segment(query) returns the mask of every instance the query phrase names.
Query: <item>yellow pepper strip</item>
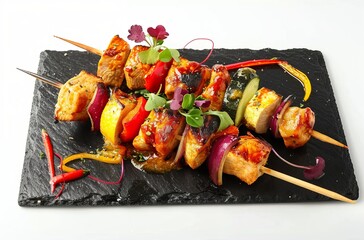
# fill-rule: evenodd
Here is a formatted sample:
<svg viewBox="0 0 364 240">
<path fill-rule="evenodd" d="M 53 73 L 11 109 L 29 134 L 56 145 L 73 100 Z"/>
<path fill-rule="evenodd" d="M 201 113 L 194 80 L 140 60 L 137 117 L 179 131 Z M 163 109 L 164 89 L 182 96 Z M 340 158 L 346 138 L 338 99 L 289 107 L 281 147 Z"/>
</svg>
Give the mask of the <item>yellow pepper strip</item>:
<svg viewBox="0 0 364 240">
<path fill-rule="evenodd" d="M 312 90 L 311 83 L 308 77 L 302 72 L 286 62 L 280 62 L 282 63 L 278 63 L 278 65 L 288 72 L 291 76 L 295 78 L 302 83 L 305 93 L 303 100 L 303 101 L 307 101 L 310 96 Z"/>
<path fill-rule="evenodd" d="M 122 160 L 122 159 L 121 155 L 117 154 L 116 154 L 112 157 L 104 156 L 100 154 L 82 153 L 78 153 L 69 156 L 64 159 L 63 160 L 61 167 L 64 172 L 70 172 L 75 170 L 76 169 L 66 166 L 66 164 L 72 161 L 82 159 L 89 159 L 110 164 L 120 164 Z"/>
</svg>

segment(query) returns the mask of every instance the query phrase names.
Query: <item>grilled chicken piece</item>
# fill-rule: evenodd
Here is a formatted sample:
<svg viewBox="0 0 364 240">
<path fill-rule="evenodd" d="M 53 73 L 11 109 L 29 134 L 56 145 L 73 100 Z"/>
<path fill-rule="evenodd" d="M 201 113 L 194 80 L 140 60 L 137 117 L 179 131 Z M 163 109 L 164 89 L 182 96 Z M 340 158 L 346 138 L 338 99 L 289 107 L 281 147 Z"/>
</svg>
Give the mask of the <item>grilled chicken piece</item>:
<svg viewBox="0 0 364 240">
<path fill-rule="evenodd" d="M 218 64 L 217 64 L 212 67 L 211 77 L 208 86 L 203 90 L 202 97 L 211 101 L 211 103 L 208 109 L 213 110 L 221 110 L 226 89 L 228 86 L 231 80 L 231 78 L 228 71 L 225 66 Z"/>
<path fill-rule="evenodd" d="M 267 88 L 263 87 L 264 88 L 259 89 L 252 99 L 248 103 L 244 115 L 244 121 L 246 126 L 250 129 L 254 131 L 259 134 L 266 133 L 268 129 L 271 118 L 274 113 L 276 109 L 282 101 L 282 96 L 278 95 L 276 92 Z"/>
<path fill-rule="evenodd" d="M 133 141 L 133 145 L 137 150 L 142 151 L 146 151 L 155 150 L 159 156 L 168 157 L 171 153 L 177 146 L 179 142 L 178 136 L 182 135 L 185 125 L 185 118 L 177 112 L 167 109 L 156 109 L 152 110 L 148 117 L 141 127 L 138 135 Z"/>
<path fill-rule="evenodd" d="M 313 111 L 309 107 L 305 108 L 291 107 L 287 109 L 279 126 L 279 131 L 284 141 L 285 146 L 289 148 L 297 148 L 302 146 L 306 144 L 309 140 L 311 136 L 315 122 L 315 115 Z"/>
<path fill-rule="evenodd" d="M 151 65 L 141 63 L 141 62 L 138 55 L 140 51 L 141 52 L 149 49 L 149 47 L 145 46 L 138 45 L 134 47 L 133 47 L 126 62 L 124 69 L 125 76 L 127 87 L 132 90 L 135 90 L 145 88 L 145 76 L 148 72 L 151 67 Z"/>
<path fill-rule="evenodd" d="M 226 157 L 225 162 L 223 168 L 223 173 L 233 175 L 237 177 L 241 180 L 245 182 L 249 185 L 255 182 L 262 174 L 260 170 L 261 166 L 265 165 L 268 159 L 271 149 L 271 148 L 267 143 L 263 142 L 258 139 L 254 137 L 249 135 L 240 136 L 237 144 L 231 148 Z"/>
<path fill-rule="evenodd" d="M 176 88 L 179 87 L 188 91 L 196 96 L 200 95 L 206 82 L 210 79 L 211 69 L 196 62 L 187 60 L 187 59 L 181 57 L 179 62 L 173 61 L 172 65 L 165 80 L 165 93 L 168 99 L 172 99 Z"/>
<path fill-rule="evenodd" d="M 218 129 L 220 120 L 217 116 L 205 115 L 204 118 L 204 125 L 199 128 L 192 127 L 188 125 L 186 126 L 187 130 L 185 138 L 186 138 L 185 143 L 185 149 L 184 158 L 187 165 L 194 169 L 198 168 L 207 158 L 209 154 L 209 149 L 210 151 L 212 137 Z"/>
<path fill-rule="evenodd" d="M 128 43 L 117 35 L 113 37 L 113 38 L 109 44 L 108 47 L 104 52 L 99 61 L 97 75 L 102 78 L 105 85 L 113 87 L 120 87 L 123 81 L 124 77 L 124 67 L 130 52 L 130 47 Z"/>
<path fill-rule="evenodd" d="M 62 121 L 79 121 L 88 120 L 89 118 L 87 111 L 87 107 L 91 100 L 97 87 L 97 83 L 101 82 L 101 78 L 95 76 L 85 71 L 81 71 L 78 75 L 68 80 L 62 87 L 58 95 L 58 99 L 55 108 L 55 119 Z"/>
</svg>

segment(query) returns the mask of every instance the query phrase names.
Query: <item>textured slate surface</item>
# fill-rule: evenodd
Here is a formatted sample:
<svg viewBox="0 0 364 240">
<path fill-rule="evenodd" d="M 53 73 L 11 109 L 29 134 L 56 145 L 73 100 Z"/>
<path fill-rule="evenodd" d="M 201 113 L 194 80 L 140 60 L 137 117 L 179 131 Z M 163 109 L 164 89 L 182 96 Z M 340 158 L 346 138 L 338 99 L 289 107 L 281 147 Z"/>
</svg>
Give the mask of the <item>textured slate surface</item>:
<svg viewBox="0 0 364 240">
<path fill-rule="evenodd" d="M 210 182 L 205 164 L 195 171 L 187 168 L 165 174 L 154 174 L 141 172 L 129 162 L 125 162 L 125 175 L 121 185 L 104 185 L 87 178 L 68 184 L 60 198 L 56 199 L 50 192 L 49 179 L 46 159 L 40 157 L 43 147 L 40 134 L 42 128 L 46 128 L 53 140 L 55 151 L 64 156 L 74 153 L 94 150 L 102 145 L 102 139 L 99 133 L 90 133 L 90 123 L 80 122 L 54 122 L 53 117 L 54 106 L 56 102 L 58 90 L 37 81 L 34 88 L 34 95 L 18 201 L 20 206 L 33 206 L 134 205 L 200 204 L 264 203 L 273 202 L 298 202 L 327 201 L 327 198 L 266 175 L 259 178 L 251 187 L 232 176 L 224 175 L 224 185 L 218 188 Z M 307 74 L 311 80 L 313 89 L 311 97 L 304 105 L 312 107 L 316 114 L 316 130 L 327 134 L 340 141 L 345 143 L 345 137 L 329 78 L 321 52 L 304 49 L 277 50 L 269 49 L 258 50 L 240 49 L 216 49 L 207 63 L 210 67 L 215 63 L 225 64 L 252 59 L 277 57 L 287 61 Z M 326 158 L 326 173 L 324 177 L 311 182 L 334 191 L 353 199 L 358 199 L 358 188 L 348 150 L 337 147 L 311 139 L 305 147 L 295 150 L 286 150 L 281 140 L 273 140 L 267 134 L 266 139 L 271 142 L 278 152 L 299 164 L 314 164 L 316 155 Z M 73 51 L 62 52 L 54 51 L 45 51 L 41 53 L 38 73 L 64 82 L 84 69 L 95 74 L 99 57 L 85 52 Z M 294 93 L 297 97 L 293 105 L 299 105 L 303 96 L 303 91 L 301 85 L 277 66 L 271 66 L 256 69 L 261 79 L 261 86 L 272 88 L 284 96 Z M 76 167 L 89 168 L 93 174 L 103 179 L 117 180 L 121 167 L 85 161 L 77 163 Z M 267 166 L 274 169 L 302 179 L 302 171 L 290 167 L 271 155 Z M 202 61 L 209 52 L 204 50 L 181 50 L 182 55 L 192 60 Z M 246 129 L 241 129 L 241 134 L 245 133 Z"/>
</svg>

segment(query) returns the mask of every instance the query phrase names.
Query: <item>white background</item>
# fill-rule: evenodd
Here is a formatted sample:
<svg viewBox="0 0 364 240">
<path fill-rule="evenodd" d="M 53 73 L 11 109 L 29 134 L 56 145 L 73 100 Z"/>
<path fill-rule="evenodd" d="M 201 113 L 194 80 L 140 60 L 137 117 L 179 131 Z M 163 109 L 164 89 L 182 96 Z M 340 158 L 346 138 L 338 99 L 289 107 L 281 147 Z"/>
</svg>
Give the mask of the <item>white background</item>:
<svg viewBox="0 0 364 240">
<path fill-rule="evenodd" d="M 24 156 L 34 84 L 35 80 L 16 70 L 16 66 L 36 72 L 40 52 L 47 49 L 56 50 L 78 49 L 52 37 L 57 35 L 85 43 L 103 50 L 113 35 L 118 34 L 125 38 L 130 25 L 139 24 L 145 27 L 163 24 L 171 35 L 167 40 L 168 46 L 179 48 L 192 39 L 198 37 L 208 37 L 214 40 L 216 48 L 244 48 L 259 49 L 268 47 L 277 49 L 304 48 L 319 50 L 323 52 L 341 116 L 359 187 L 363 187 L 364 162 L 362 149 L 364 132 L 363 125 L 363 65 L 364 51 L 363 44 L 364 6 L 363 1 L 319 1 L 315 0 L 283 1 L 245 1 L 219 0 L 209 1 L 185 0 L 176 2 L 161 0 L 144 2 L 138 1 L 41 1 L 2 0 L 0 4 L 1 20 L 0 51 L 1 55 L 0 74 L 1 83 L 0 92 L 0 162 L 0 195 L 0 239 L 157 239 L 264 239 L 359 239 L 364 225 L 364 206 L 361 197 L 355 205 L 336 202 L 324 203 L 267 204 L 202 206 L 175 206 L 72 208 L 23 208 L 18 206 L 17 201 Z M 194 44 L 192 48 L 209 48 L 208 43 Z"/>
</svg>

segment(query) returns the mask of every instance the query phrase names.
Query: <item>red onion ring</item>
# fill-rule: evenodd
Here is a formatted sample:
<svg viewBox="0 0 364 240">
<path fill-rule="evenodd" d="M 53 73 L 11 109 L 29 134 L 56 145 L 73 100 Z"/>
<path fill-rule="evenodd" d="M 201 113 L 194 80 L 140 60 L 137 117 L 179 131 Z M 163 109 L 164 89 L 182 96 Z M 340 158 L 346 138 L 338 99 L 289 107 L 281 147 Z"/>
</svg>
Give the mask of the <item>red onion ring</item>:
<svg viewBox="0 0 364 240">
<path fill-rule="evenodd" d="M 282 118 L 287 109 L 291 106 L 292 102 L 293 95 L 288 95 L 290 96 L 286 97 L 278 107 L 273 115 L 271 120 L 270 123 L 270 129 L 275 138 L 280 138 L 281 136 L 279 132 L 279 126 Z"/>
<path fill-rule="evenodd" d="M 208 161 L 208 167 L 210 179 L 217 185 L 222 185 L 222 180 L 223 168 L 225 160 L 227 154 L 234 145 L 238 142 L 238 138 L 236 136 L 232 135 L 224 135 L 218 138 L 217 138 L 213 144 Z"/>
<path fill-rule="evenodd" d="M 103 83 L 99 82 L 96 89 L 92 99 L 87 108 L 87 112 L 91 121 L 91 129 L 92 131 L 96 131 L 100 130 L 100 121 L 102 112 L 109 99 L 109 91 L 108 89 Z"/>
</svg>

